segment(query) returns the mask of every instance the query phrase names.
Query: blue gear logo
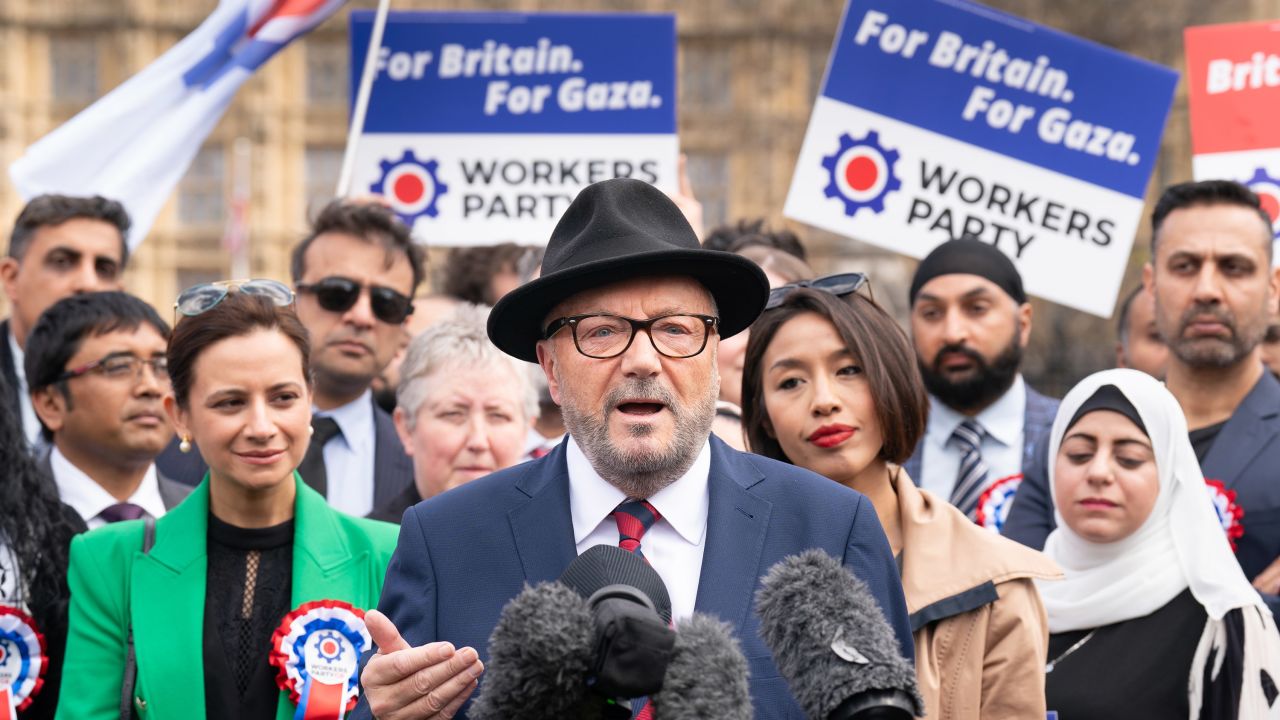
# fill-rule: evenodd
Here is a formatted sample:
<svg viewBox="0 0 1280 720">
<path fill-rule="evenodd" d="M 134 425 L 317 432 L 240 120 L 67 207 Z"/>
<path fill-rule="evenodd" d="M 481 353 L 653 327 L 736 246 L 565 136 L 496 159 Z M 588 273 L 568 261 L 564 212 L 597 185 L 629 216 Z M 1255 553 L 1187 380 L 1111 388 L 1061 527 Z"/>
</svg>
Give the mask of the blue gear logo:
<svg viewBox="0 0 1280 720">
<path fill-rule="evenodd" d="M 384 160 L 380 162 L 381 178 L 370 186 L 370 191 L 386 198 L 397 215 L 411 228 L 419 217 L 435 218 L 438 214 L 437 200 L 448 191 L 448 186 L 436 175 L 440 164 L 434 159 L 423 161 L 417 158 L 411 149 L 407 149 L 399 160 Z"/>
<path fill-rule="evenodd" d="M 853 217 L 864 207 L 875 213 L 883 212 L 885 196 L 901 187 L 900 181 L 893 173 L 894 166 L 900 156 L 898 151 L 881 146 L 877 131 L 871 130 L 864 137 L 855 139 L 847 132 L 840 136 L 839 145 L 834 154 L 824 157 L 822 165 L 828 171 L 829 182 L 824 191 L 825 197 L 838 199 L 844 203 L 846 216 Z"/>
<path fill-rule="evenodd" d="M 315 646 L 319 657 L 329 664 L 335 663 L 341 660 L 344 651 L 342 639 L 335 631 L 326 631 L 318 634 Z"/>
<path fill-rule="evenodd" d="M 1259 166 L 1251 178 L 1243 183 L 1258 196 L 1263 210 L 1271 218 L 1273 233 L 1273 240 L 1280 240 L 1280 179 L 1270 176 L 1265 168 Z"/>
</svg>

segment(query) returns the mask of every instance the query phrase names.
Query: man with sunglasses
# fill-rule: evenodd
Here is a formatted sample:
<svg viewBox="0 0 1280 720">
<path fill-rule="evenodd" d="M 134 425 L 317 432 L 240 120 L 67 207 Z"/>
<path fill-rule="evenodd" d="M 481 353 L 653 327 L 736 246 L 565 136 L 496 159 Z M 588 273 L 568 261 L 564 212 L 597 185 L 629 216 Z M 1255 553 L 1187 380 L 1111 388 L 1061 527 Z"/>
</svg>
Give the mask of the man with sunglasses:
<svg viewBox="0 0 1280 720">
<path fill-rule="evenodd" d="M 126 210 L 119 202 L 100 197 L 78 197 L 58 195 L 41 195 L 28 202 L 15 221 L 10 238 L 8 255 L 0 260 L 0 278 L 12 312 L 11 317 L 0 323 L 0 371 L 7 381 L 8 390 L 1 399 L 21 421 L 29 443 L 40 446 L 40 423 L 28 399 L 23 357 L 28 334 L 42 313 L 59 299 L 78 293 L 119 289 L 128 254 L 126 238 L 131 222 Z"/>
<path fill-rule="evenodd" d="M 159 475 L 154 462 L 174 434 L 162 408 L 162 398 L 170 389 L 165 353 L 170 328 L 150 305 L 123 292 L 100 292 L 77 295 L 58 301 L 41 315 L 28 337 L 25 367 L 31 390 L 31 400 L 52 449 L 40 461 L 57 486 L 61 499 L 78 512 L 90 529 L 121 520 L 161 516 L 189 494 L 190 488 Z"/>
<path fill-rule="evenodd" d="M 696 610 L 732 623 L 748 662 L 755 717 L 762 720 L 803 715 L 758 632 L 751 602 L 761 576 L 782 557 L 819 547 L 842 562 L 864 581 L 893 627 L 903 656 L 913 657 L 912 639 L 896 564 L 873 508 L 864 496 L 805 470 L 734 450 L 710 434 L 719 386 L 716 357 L 719 340 L 745 330 L 764 306 L 770 288 L 761 269 L 745 257 L 703 249 L 679 208 L 658 189 L 636 179 L 613 179 L 589 186 L 570 204 L 549 240 L 541 277 L 518 288 L 498 302 L 489 318 L 489 336 L 504 353 L 541 366 L 569 433 L 549 455 L 470 482 L 408 509 L 377 610 L 366 615 L 377 649 L 361 675 L 365 690 L 353 717 L 410 718 L 466 717 L 465 705 L 483 672 L 489 638 L 505 603 L 529 584 L 557 579 L 578 554 L 599 543 L 641 554 L 664 580 L 677 627 Z"/>
<path fill-rule="evenodd" d="M 397 496 L 413 481 L 413 468 L 396 433 L 391 417 L 376 404 L 370 387 L 405 342 L 405 323 L 413 309 L 412 298 L 421 279 L 423 250 L 411 240 L 409 230 L 388 208 L 375 204 L 336 200 L 321 210 L 308 235 L 293 250 L 291 264 L 298 317 L 310 334 L 315 410 L 313 442 L 299 470 L 308 483 L 327 497 L 332 507 L 362 517 Z"/>
<path fill-rule="evenodd" d="M 1032 309 L 1015 265 L 1002 251 L 973 237 L 942 243 L 920 262 L 910 287 L 911 332 L 921 372 L 931 401 L 926 434 L 903 468 L 921 487 L 949 500 L 970 518 L 998 531 L 1026 471 L 1038 470 L 1037 449 L 1046 444 L 1059 401 L 1041 395 L 1025 383 L 1019 371 L 1022 356 L 1031 334 Z"/>
</svg>

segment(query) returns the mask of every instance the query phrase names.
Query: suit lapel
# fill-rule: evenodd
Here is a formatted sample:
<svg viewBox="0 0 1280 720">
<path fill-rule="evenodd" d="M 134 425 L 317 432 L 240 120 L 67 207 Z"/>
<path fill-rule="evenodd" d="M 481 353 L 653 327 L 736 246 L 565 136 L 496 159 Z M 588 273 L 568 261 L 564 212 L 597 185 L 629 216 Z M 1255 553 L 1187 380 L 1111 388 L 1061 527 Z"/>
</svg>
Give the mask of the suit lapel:
<svg viewBox="0 0 1280 720">
<path fill-rule="evenodd" d="M 570 509 L 569 484 L 565 445 L 562 441 L 547 457 L 538 461 L 514 484 L 517 489 L 529 498 L 507 514 L 526 580 L 531 583 L 556 579 L 577 555 Z"/>
<path fill-rule="evenodd" d="M 711 466 L 709 478 L 709 508 L 707 524 L 707 536 L 695 608 L 699 612 L 713 614 L 734 625 L 740 635 L 749 616 L 756 581 L 761 573 L 760 564 L 773 505 L 751 494 L 747 489 L 764 480 L 764 476 L 741 455 L 731 451 L 713 436 Z"/>
<path fill-rule="evenodd" d="M 208 486 L 205 482 L 193 491 L 187 502 L 157 521 L 155 545 L 147 556 L 142 556 L 140 544 L 131 575 L 131 612 L 138 669 L 138 682 L 154 707 L 166 713 L 180 712 L 183 716 L 199 720 L 204 719 L 203 623 L 206 591 Z"/>
<path fill-rule="evenodd" d="M 324 499 L 295 475 L 297 489 L 291 599 L 291 610 L 306 601 L 322 599 L 340 599 L 359 606 L 363 601 L 355 559 L 345 541 L 345 534 L 335 514 L 327 505 Z"/>
<path fill-rule="evenodd" d="M 1207 478 L 1222 480 L 1228 489 L 1234 486 L 1242 471 L 1266 445 L 1268 441 L 1277 431 L 1275 420 L 1280 410 L 1280 383 L 1265 369 L 1262 376 L 1221 430 L 1203 464 L 1202 470 Z"/>
<path fill-rule="evenodd" d="M 6 385 L 3 400 L 21 426 L 21 411 L 15 359 L 12 353 L 9 341 L 11 333 L 10 320 L 7 319 L 0 323 L 0 370 L 3 374 Z"/>
</svg>

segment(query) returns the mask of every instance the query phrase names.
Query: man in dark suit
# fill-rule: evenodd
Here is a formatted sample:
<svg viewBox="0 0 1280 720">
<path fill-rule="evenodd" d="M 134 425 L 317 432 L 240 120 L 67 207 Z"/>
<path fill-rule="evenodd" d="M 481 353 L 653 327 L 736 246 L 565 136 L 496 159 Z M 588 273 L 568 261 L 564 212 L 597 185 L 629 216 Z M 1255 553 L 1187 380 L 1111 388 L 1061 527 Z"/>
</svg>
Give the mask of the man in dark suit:
<svg viewBox="0 0 1280 720">
<path fill-rule="evenodd" d="M 327 497 L 330 505 L 351 515 L 364 516 L 389 502 L 413 482 L 413 465 L 406 455 L 390 415 L 377 406 L 370 387 L 405 343 L 405 323 L 413 309 L 412 299 L 422 276 L 423 249 L 412 241 L 407 227 L 385 206 L 337 200 L 322 209 L 309 233 L 292 251 L 291 272 L 297 294 L 297 315 L 311 336 L 311 362 L 314 375 L 315 435 L 299 471 L 306 482 Z"/>
<path fill-rule="evenodd" d="M 36 446 L 40 436 L 40 423 L 28 398 L 24 359 L 27 336 L 43 311 L 60 299 L 77 293 L 119 289 L 128 254 L 126 235 L 130 226 L 128 214 L 120 203 L 100 197 L 73 197 L 57 195 L 43 195 L 30 200 L 16 219 L 10 238 L 8 255 L 0 260 L 0 277 L 12 311 L 11 317 L 0 323 L 0 372 L 5 377 L 7 389 L 0 398 L 21 422 L 27 441 Z"/>
<path fill-rule="evenodd" d="M 1036 462 L 1037 448 L 1044 445 L 1059 403 L 1027 386 L 1018 369 L 1031 332 L 1032 310 L 1016 268 L 1004 253 L 984 242 L 967 238 L 938 245 L 918 266 L 910 288 L 911 330 L 919 364 L 931 400 L 927 432 L 903 468 L 916 484 L 950 501 L 979 524 L 998 530 L 1024 475 Z"/>
<path fill-rule="evenodd" d="M 866 497 L 805 470 L 734 450 L 710 435 L 718 389 L 716 355 L 719 339 L 746 329 L 763 307 L 769 288 L 760 268 L 741 257 L 702 249 L 679 209 L 662 192 L 638 180 L 615 179 L 589 186 L 569 206 L 549 241 L 542 277 L 510 293 L 494 308 L 489 321 L 489 336 L 500 349 L 520 359 L 540 364 L 565 420 L 569 436 L 549 454 L 449 491 L 407 510 L 377 612 L 370 611 L 367 622 L 378 649 L 363 671 L 364 694 L 354 717 L 448 717 L 461 713 L 483 669 L 487 640 L 505 604 L 527 584 L 556 579 L 578 554 L 599 543 L 642 552 L 666 584 L 677 626 L 696 609 L 732 623 L 750 666 L 755 718 L 803 717 L 760 637 L 751 602 L 761 576 L 778 560 L 811 547 L 835 556 L 866 582 L 893 628 L 904 656 L 913 657 L 910 628 L 896 566 L 874 510 Z"/>
<path fill-rule="evenodd" d="M 113 291 L 75 295 L 58 301 L 41 315 L 28 337 L 25 369 L 31 386 L 31 400 L 51 449 L 40 461 L 65 503 L 77 511 L 90 529 L 121 520 L 161 516 L 184 499 L 191 489 L 160 476 L 153 461 L 174 435 L 161 401 L 170 388 L 165 353 L 170 328 L 149 304 L 128 294 Z"/>
<path fill-rule="evenodd" d="M 1275 610 L 1280 605 L 1280 482 L 1276 481 L 1280 460 L 1280 383 L 1262 365 L 1260 344 L 1280 296 L 1280 270 L 1273 268 L 1273 228 L 1256 195 L 1242 185 L 1227 181 L 1201 181 L 1167 187 L 1153 211 L 1152 261 L 1144 267 L 1143 284 L 1154 295 L 1156 324 L 1169 349 L 1166 384 L 1186 415 L 1191 440 L 1241 567 Z M 1048 473 L 1029 476 L 1011 511 L 1005 534 L 1032 547 L 1042 548 L 1055 523 Z M 1233 502 L 1243 513 L 1239 518 L 1228 509 Z"/>
</svg>

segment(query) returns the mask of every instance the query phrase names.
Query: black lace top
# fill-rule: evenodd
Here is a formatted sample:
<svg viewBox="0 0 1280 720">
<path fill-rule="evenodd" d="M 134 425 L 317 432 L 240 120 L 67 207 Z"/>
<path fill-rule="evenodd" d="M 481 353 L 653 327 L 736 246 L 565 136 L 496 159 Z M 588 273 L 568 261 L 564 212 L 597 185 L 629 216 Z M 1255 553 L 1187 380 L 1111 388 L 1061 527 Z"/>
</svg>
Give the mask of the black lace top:
<svg viewBox="0 0 1280 720">
<path fill-rule="evenodd" d="M 210 718 L 270 719 L 275 717 L 279 694 L 275 680 L 276 670 L 268 663 L 271 636 L 290 609 L 294 524 L 293 520 L 268 528 L 241 528 L 222 522 L 211 514 L 208 521 L 208 563 L 203 638 L 206 716 Z"/>
</svg>

